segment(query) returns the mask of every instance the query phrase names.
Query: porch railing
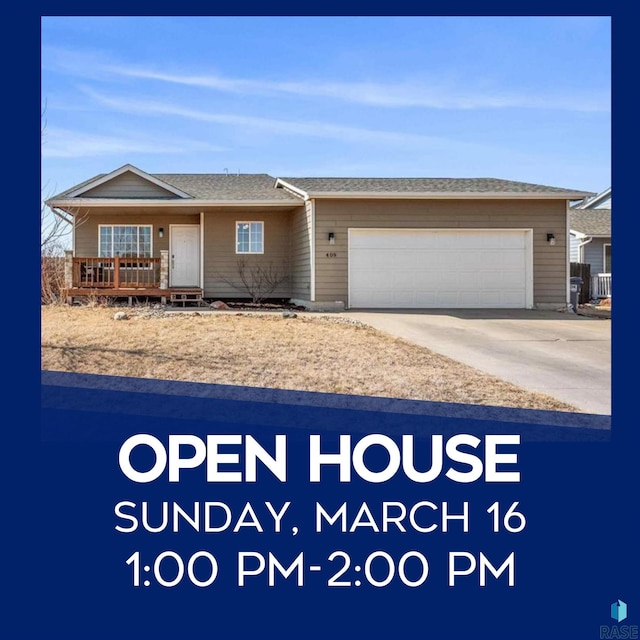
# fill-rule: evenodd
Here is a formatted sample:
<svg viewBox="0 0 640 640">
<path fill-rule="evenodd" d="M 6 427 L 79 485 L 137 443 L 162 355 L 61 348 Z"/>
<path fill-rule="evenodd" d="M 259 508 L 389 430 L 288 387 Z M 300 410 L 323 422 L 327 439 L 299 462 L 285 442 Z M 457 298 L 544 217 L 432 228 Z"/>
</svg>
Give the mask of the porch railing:
<svg viewBox="0 0 640 640">
<path fill-rule="evenodd" d="M 611 273 L 599 273 L 591 277 L 591 296 L 594 298 L 602 298 L 611 297 Z"/>
<path fill-rule="evenodd" d="M 158 288 L 160 284 L 160 258 L 140 258 L 118 257 L 109 258 L 97 257 L 73 257 L 73 288 L 96 288 L 113 289 Z"/>
</svg>

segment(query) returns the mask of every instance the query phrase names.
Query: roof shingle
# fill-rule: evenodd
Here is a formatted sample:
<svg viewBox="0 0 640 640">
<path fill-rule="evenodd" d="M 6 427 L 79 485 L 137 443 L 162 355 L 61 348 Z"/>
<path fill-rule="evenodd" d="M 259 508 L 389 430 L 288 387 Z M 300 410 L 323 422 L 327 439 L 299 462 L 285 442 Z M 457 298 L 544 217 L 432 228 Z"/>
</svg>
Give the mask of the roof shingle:
<svg viewBox="0 0 640 640">
<path fill-rule="evenodd" d="M 300 198 L 284 190 L 275 188 L 275 178 L 267 174 L 148 174 L 190 195 L 197 200 L 248 201 L 265 201 L 300 202 Z M 107 174 L 100 174 L 48 199 L 53 200 L 63 199 L 76 190 L 105 176 Z"/>
<path fill-rule="evenodd" d="M 611 236 L 611 209 L 574 209 L 570 211 L 570 229 L 589 236 Z"/>
<path fill-rule="evenodd" d="M 292 177 L 280 179 L 308 193 L 395 193 L 399 192 L 406 193 L 509 193 L 556 194 L 560 196 L 577 193 L 576 189 L 572 190 L 535 184 L 490 178 L 342 178 L 338 177 L 330 178 L 299 178 Z M 580 192 L 587 196 L 587 192 Z"/>
<path fill-rule="evenodd" d="M 285 182 L 306 194 L 347 194 L 355 196 L 362 194 L 401 194 L 468 194 L 525 195 L 555 197 L 572 199 L 593 195 L 585 192 L 535 184 L 490 178 L 345 178 L 341 177 L 325 178 L 304 177 L 300 178 L 281 178 Z M 276 188 L 276 179 L 268 174 L 190 174 L 164 173 L 149 175 L 189 195 L 195 200 L 214 201 L 299 202 L 301 197 L 284 188 Z M 53 197 L 48 200 L 61 200 L 83 187 L 109 174 L 100 174 Z"/>
<path fill-rule="evenodd" d="M 299 202 L 299 198 L 284 190 L 275 189 L 275 178 L 267 174 L 150 174 L 155 177 L 191 195 L 197 200 L 229 200 L 292 201 Z"/>
</svg>

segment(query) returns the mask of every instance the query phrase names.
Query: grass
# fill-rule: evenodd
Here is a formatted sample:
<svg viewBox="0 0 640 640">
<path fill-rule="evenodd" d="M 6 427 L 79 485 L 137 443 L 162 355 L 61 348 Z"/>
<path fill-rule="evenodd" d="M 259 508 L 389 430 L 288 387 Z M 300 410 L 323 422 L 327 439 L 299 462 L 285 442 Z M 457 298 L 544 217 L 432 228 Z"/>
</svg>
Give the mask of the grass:
<svg viewBox="0 0 640 640">
<path fill-rule="evenodd" d="M 549 396 L 528 391 L 426 349 L 339 316 L 307 315 L 284 319 L 280 313 L 166 313 L 143 308 L 125 309 L 129 319 L 116 321 L 112 318 L 119 309 L 95 307 L 42 306 L 42 369 L 51 370 L 335 393 L 567 411 L 576 409 Z"/>
</svg>

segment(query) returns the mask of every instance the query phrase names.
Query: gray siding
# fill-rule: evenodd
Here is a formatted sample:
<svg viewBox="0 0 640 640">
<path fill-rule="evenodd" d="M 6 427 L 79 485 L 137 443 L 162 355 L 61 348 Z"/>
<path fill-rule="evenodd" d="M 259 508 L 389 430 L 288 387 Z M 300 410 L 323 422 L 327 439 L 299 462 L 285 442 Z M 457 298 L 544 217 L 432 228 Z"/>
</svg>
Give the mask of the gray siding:
<svg viewBox="0 0 640 640">
<path fill-rule="evenodd" d="M 325 302 L 341 300 L 348 304 L 347 239 L 347 228 L 533 228 L 534 304 L 564 304 L 566 300 L 567 271 L 566 254 L 566 204 L 564 200 L 553 201 L 539 200 L 422 200 L 370 200 L 366 201 L 336 200 L 316 200 L 316 301 Z M 555 233 L 556 243 L 553 247 L 546 240 L 546 233 Z M 335 232 L 335 245 L 329 245 L 327 237 L 329 232 Z"/>
<path fill-rule="evenodd" d="M 580 251 L 579 246 L 582 241 L 572 234 L 570 234 L 570 262 L 580 262 Z"/>
<path fill-rule="evenodd" d="M 309 300 L 311 287 L 311 259 L 312 203 L 307 201 L 304 208 L 298 209 L 291 214 L 291 296 L 295 298 Z"/>
<path fill-rule="evenodd" d="M 210 298 L 250 298 L 249 294 L 241 286 L 238 270 L 238 260 L 244 260 L 248 268 L 259 266 L 280 271 L 289 271 L 291 264 L 291 214 L 287 212 L 261 211 L 246 212 L 242 210 L 228 211 L 221 210 L 204 213 L 204 296 Z M 264 254 L 236 254 L 236 221 L 264 221 Z M 291 277 L 270 296 L 286 298 L 291 297 Z"/>
<path fill-rule="evenodd" d="M 610 239 L 595 238 L 589 243 L 583 247 L 583 262 L 589 263 L 591 266 L 591 274 L 594 275 L 605 272 L 604 267 L 604 244 L 611 244 Z"/>
<path fill-rule="evenodd" d="M 158 198 L 162 199 L 177 198 L 178 196 L 150 182 L 131 172 L 126 172 L 82 194 L 78 197 L 87 198 Z"/>
</svg>

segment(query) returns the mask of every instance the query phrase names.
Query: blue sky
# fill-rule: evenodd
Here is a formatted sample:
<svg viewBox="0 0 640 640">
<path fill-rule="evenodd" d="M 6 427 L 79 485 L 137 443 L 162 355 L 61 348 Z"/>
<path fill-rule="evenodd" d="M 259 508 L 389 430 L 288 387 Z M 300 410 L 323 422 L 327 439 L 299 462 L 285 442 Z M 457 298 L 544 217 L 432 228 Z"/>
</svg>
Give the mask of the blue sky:
<svg viewBox="0 0 640 640">
<path fill-rule="evenodd" d="M 42 19 L 42 94 L 46 125 L 42 154 L 43 193 L 47 196 L 129 162 L 148 172 L 263 173 L 285 176 L 371 176 L 496 177 L 594 191 L 611 186 L 611 59 L 610 20 L 605 17 L 351 17 L 139 17 L 46 17 Z"/>
</svg>

